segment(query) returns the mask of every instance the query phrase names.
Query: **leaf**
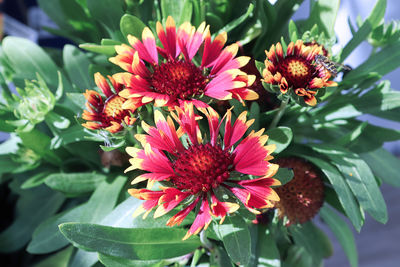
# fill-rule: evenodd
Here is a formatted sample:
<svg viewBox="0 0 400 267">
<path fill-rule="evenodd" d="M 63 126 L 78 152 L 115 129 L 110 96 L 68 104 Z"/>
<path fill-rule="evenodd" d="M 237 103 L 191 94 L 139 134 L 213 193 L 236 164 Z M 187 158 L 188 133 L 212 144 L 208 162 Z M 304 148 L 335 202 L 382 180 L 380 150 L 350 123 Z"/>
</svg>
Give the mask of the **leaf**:
<svg viewBox="0 0 400 267">
<path fill-rule="evenodd" d="M 23 145 L 32 150 L 37 154 L 50 163 L 57 165 L 61 164 L 61 159 L 54 151 L 50 149 L 50 145 L 51 141 L 50 137 L 44 133 L 36 129 L 34 129 L 29 132 L 17 132 L 22 141 Z"/>
<path fill-rule="evenodd" d="M 239 216 L 227 216 L 225 222 L 222 224 L 215 224 L 216 232 L 219 236 L 222 241 L 227 252 L 229 256 L 235 264 L 245 265 L 249 262 L 250 258 L 251 240 L 249 229 L 245 221 Z"/>
<path fill-rule="evenodd" d="M 88 202 L 88 210 L 91 212 L 84 213 L 81 219 L 82 222 L 98 222 L 102 220 L 108 213 L 112 211 L 117 202 L 120 193 L 127 180 L 126 176 L 118 176 L 114 178 L 113 177 L 111 183 L 104 181 L 100 184 L 91 196 Z"/>
<path fill-rule="evenodd" d="M 120 23 L 120 28 L 122 33 L 124 37 L 126 37 L 130 34 L 138 38 L 139 39 L 141 39 L 143 30 L 146 26 L 140 19 L 134 16 L 129 14 L 126 14 L 122 16 Z"/>
<path fill-rule="evenodd" d="M 88 202 L 69 210 L 69 211 L 56 215 L 41 223 L 34 233 L 33 238 L 28 247 L 28 251 L 32 253 L 37 253 L 39 254 L 52 252 L 65 246 L 68 244 L 68 240 L 60 233 L 58 226 L 59 224 L 67 222 L 97 222 L 102 220 L 114 207 L 117 201 L 120 192 L 126 180 L 126 178 L 122 176 L 117 176 L 110 185 L 105 180 L 100 184 L 90 198 Z"/>
<path fill-rule="evenodd" d="M 69 260 L 73 252 L 73 246 L 70 246 L 55 254 L 50 256 L 36 264 L 32 266 L 34 267 L 67 267 L 68 265 Z"/>
<path fill-rule="evenodd" d="M 289 168 L 285 168 L 281 167 L 277 170 L 279 171 L 275 174 L 273 178 L 274 178 L 280 181 L 282 186 L 283 185 L 286 184 L 292 180 L 294 176 L 293 170 Z"/>
<path fill-rule="evenodd" d="M 362 208 L 366 210 L 376 221 L 383 223 L 387 223 L 388 218 L 386 205 L 376 181 L 372 172 L 366 163 L 357 155 L 348 151 L 336 147 L 332 148 L 327 145 L 321 145 L 312 147 L 316 151 L 325 154 L 340 171 L 356 197 Z"/>
<path fill-rule="evenodd" d="M 266 133 L 269 137 L 268 140 L 268 144 L 276 144 L 276 148 L 274 152 L 272 153 L 279 153 L 285 149 L 291 142 L 293 137 L 292 130 L 288 127 L 278 127 L 267 131 Z"/>
<path fill-rule="evenodd" d="M 82 43 L 84 44 L 80 44 L 79 47 L 85 50 L 96 53 L 103 54 L 109 56 L 111 56 L 115 54 L 115 45 L 101 45 L 90 43 Z"/>
<path fill-rule="evenodd" d="M 177 25 L 181 25 L 185 22 L 190 22 L 191 20 L 193 10 L 193 6 L 191 1 L 189 0 L 161 0 L 160 7 L 161 5 L 161 10 L 163 18 L 165 19 L 169 16 L 172 16 L 177 24 Z"/>
<path fill-rule="evenodd" d="M 35 230 L 33 234 L 31 242 L 28 244 L 27 251 L 32 254 L 41 254 L 50 253 L 55 251 L 67 245 L 69 241 L 65 239 L 63 235 L 59 232 L 58 225 L 65 222 L 79 222 L 83 212 L 90 212 L 84 204 L 58 214 L 43 221 Z"/>
<path fill-rule="evenodd" d="M 54 127 L 58 129 L 65 129 L 69 127 L 70 123 L 70 122 L 66 117 L 62 116 L 57 113 L 53 111 L 51 111 L 46 115 L 45 119 L 46 123 L 50 126 L 48 127 Z"/>
<path fill-rule="evenodd" d="M 227 32 L 228 33 L 239 26 L 241 24 L 247 20 L 252 14 L 254 9 L 254 5 L 250 3 L 245 13 L 239 17 L 225 25 L 224 27 L 220 29 L 218 33 L 216 35 L 223 32 Z"/>
<path fill-rule="evenodd" d="M 372 170 L 374 174 L 384 181 L 384 182 L 396 187 L 400 187 L 400 180 L 399 176 L 400 170 L 400 160 L 389 152 L 383 148 L 379 148 L 375 150 L 370 152 L 360 154 L 361 158 L 367 163 Z"/>
<path fill-rule="evenodd" d="M 261 267 L 280 267 L 281 265 L 280 258 L 280 254 L 276 242 L 273 237 L 272 233 L 265 227 L 260 226 L 259 229 L 260 235 L 259 233 L 256 249 L 257 247 L 257 252 L 256 257 L 257 261 L 254 266 Z"/>
<path fill-rule="evenodd" d="M 63 51 L 63 60 L 65 68 L 70 79 L 76 87 L 77 87 L 78 91 L 83 91 L 87 89 L 93 88 L 95 85 L 93 81 L 92 77 L 89 76 L 89 68 L 90 62 L 85 54 L 78 49 L 74 46 L 70 45 L 65 45 Z"/>
<path fill-rule="evenodd" d="M 354 267 L 358 266 L 358 261 L 357 250 L 355 242 L 352 231 L 347 225 L 345 221 L 339 216 L 330 208 L 325 204 L 320 211 L 320 215 L 324 221 L 330 228 L 334 234 L 337 238 L 348 258 L 351 266 Z"/>
<path fill-rule="evenodd" d="M 323 258 L 329 257 L 332 253 L 333 249 L 328 237 L 326 237 L 324 233 L 311 222 L 307 222 L 300 225 L 292 225 L 287 228 L 293 237 L 295 244 L 302 246 L 307 250 L 307 252 L 311 254 L 314 262 L 318 262 Z M 316 264 L 313 266 L 317 266 Z"/>
<path fill-rule="evenodd" d="M 358 204 L 356 201 L 354 196 L 344 178 L 341 174 L 335 167 L 328 163 L 318 158 L 303 155 L 303 157 L 310 161 L 318 167 L 325 175 L 333 187 L 337 194 L 339 200 L 348 217 L 357 231 L 360 232 L 364 220 L 362 215 Z"/>
<path fill-rule="evenodd" d="M 289 267 L 301 267 L 320 266 L 317 262 L 312 262 L 316 260 L 317 259 L 313 259 L 310 253 L 308 253 L 304 247 L 295 245 L 294 246 L 290 246 L 288 250 L 286 259 L 282 262 L 282 266 Z"/>
<path fill-rule="evenodd" d="M 21 189 L 27 189 L 39 186 L 40 185 L 44 182 L 47 177 L 51 172 L 49 171 L 42 171 L 40 172 L 28 179 L 21 185 Z"/>
<path fill-rule="evenodd" d="M 363 122 L 362 122 L 353 130 L 347 134 L 336 140 L 335 143 L 340 146 L 344 146 L 347 145 L 352 142 L 360 136 L 365 128 L 368 124 L 368 123 L 369 122 L 365 121 Z"/>
<path fill-rule="evenodd" d="M 56 212 L 61 206 L 65 199 L 63 195 L 57 192 L 55 192 L 44 186 L 42 186 L 37 188 L 26 190 L 21 195 L 17 202 L 16 211 L 17 215 L 12 224 L 7 229 L 0 233 L 0 252 L 5 253 L 9 253 L 17 250 L 23 247 L 30 239 L 33 231 L 41 222 Z"/>
<path fill-rule="evenodd" d="M 43 49 L 34 43 L 26 39 L 18 37 L 9 36 L 4 39 L 2 47 L 4 52 L 9 60 L 15 72 L 27 79 L 32 80 L 36 80 L 36 73 L 39 73 L 42 78 L 50 85 L 50 89 L 55 89 L 58 84 L 58 77 L 57 72 L 58 68 L 51 58 L 43 50 Z"/>
<path fill-rule="evenodd" d="M 119 31 L 119 25 L 120 19 L 124 14 L 122 6 L 122 1 L 108 0 L 87 0 L 87 6 L 90 12 L 91 16 L 106 27 L 110 34 L 115 31 Z"/>
<path fill-rule="evenodd" d="M 45 181 L 46 185 L 55 190 L 71 195 L 77 195 L 86 193 L 90 192 L 94 190 L 104 181 L 106 177 L 101 174 L 93 172 L 94 173 L 54 173 L 48 176 Z"/>
<path fill-rule="evenodd" d="M 364 22 L 358 30 L 353 36 L 353 37 L 346 45 L 343 49 L 340 58 L 339 62 L 343 62 L 360 43 L 366 40 L 368 36 L 375 27 L 380 23 L 384 16 L 386 7 L 386 0 L 378 0 L 369 16 Z"/>
<path fill-rule="evenodd" d="M 76 105 L 82 109 L 85 107 L 86 99 L 83 93 L 67 93 L 67 97 Z"/>
<path fill-rule="evenodd" d="M 363 63 L 359 66 L 348 73 L 343 80 L 343 83 L 347 84 L 351 84 L 357 82 L 361 79 L 366 75 L 370 73 L 378 74 L 382 76 L 391 72 L 399 67 L 400 53 L 399 51 L 400 47 L 400 41 L 387 45 L 378 52 L 372 55 Z"/>
<path fill-rule="evenodd" d="M 160 267 L 165 265 L 159 260 L 150 260 L 146 261 L 138 260 L 131 260 L 123 258 L 111 256 L 99 253 L 99 258 L 100 262 L 106 266 L 113 267 L 134 267 L 138 266 L 143 267 Z"/>
<path fill-rule="evenodd" d="M 305 28 L 311 28 L 312 25 L 317 24 L 322 31 L 330 38 L 335 36 L 334 27 L 336 19 L 337 13 L 339 9 L 340 0 L 318 0 L 320 1 L 315 1 L 312 7 L 309 18 L 306 23 Z"/>
<path fill-rule="evenodd" d="M 193 236 L 183 242 L 182 239 L 186 232 L 184 229 L 172 228 L 162 228 L 144 229 L 136 228 L 132 229 L 124 228 L 117 228 L 93 224 L 75 223 L 66 223 L 60 225 L 60 231 L 72 242 L 77 246 L 87 250 L 96 251 L 107 255 L 129 259 L 150 260 L 175 257 L 184 255 L 193 251 L 201 245 L 200 240 L 197 236 Z"/>
</svg>

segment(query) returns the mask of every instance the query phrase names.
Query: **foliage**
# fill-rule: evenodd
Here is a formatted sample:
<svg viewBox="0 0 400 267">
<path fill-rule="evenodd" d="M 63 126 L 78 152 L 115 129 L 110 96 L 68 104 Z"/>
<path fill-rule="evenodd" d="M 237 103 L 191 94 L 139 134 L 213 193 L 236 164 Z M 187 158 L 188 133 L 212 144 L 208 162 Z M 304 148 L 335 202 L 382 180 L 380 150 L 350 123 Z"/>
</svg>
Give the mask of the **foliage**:
<svg viewBox="0 0 400 267">
<path fill-rule="evenodd" d="M 280 41 L 285 52 L 290 41 L 318 42 L 328 49 L 335 43 L 334 27 L 340 0 L 311 1 L 309 19 L 294 22 L 291 17 L 302 1 L 277 1 L 274 5 L 265 0 L 244 1 L 210 0 L 166 0 L 154 1 L 132 0 L 39 0 L 39 5 L 57 25 L 58 29 L 46 29 L 52 33 L 69 39 L 76 45 L 66 45 L 60 53 L 63 64 L 57 65 L 45 49 L 23 38 L 7 37 L 3 40 L 0 55 L 1 68 L 0 131 L 11 133 L 10 138 L 0 145 L 0 175 L 2 187 L 8 188 L 15 210 L 12 221 L 0 234 L 0 253 L 15 253 L 24 250 L 33 255 L 40 254 L 44 257 L 27 257 L 28 265 L 43 266 L 151 266 L 238 266 L 317 266 L 332 253 L 330 242 L 321 229 L 311 222 L 286 227 L 274 208 L 267 212 L 269 220 L 266 225 L 253 223 L 256 217 L 242 206 L 236 213 L 228 215 L 223 223 L 213 220 L 208 228 L 184 241 L 180 240 L 196 218 L 194 211 L 178 226 L 169 229 L 165 224 L 171 216 L 167 215 L 156 219 L 131 216 L 143 201 L 130 197 L 127 193 L 131 180 L 144 173 L 138 170 L 123 175 L 126 159 L 124 148 L 139 145 L 133 136 L 145 132 L 139 123 L 119 134 L 88 130 L 81 126 L 85 99 L 82 94 L 87 89 L 101 91 L 92 78 L 95 73 L 110 75 L 121 71 L 107 59 L 115 54 L 116 45 L 127 43 L 129 34 L 140 39 L 146 26 L 156 33 L 156 21 L 166 22 L 171 15 L 178 25 L 188 21 L 197 27 L 205 20 L 213 36 L 227 31 L 229 44 L 238 42 L 241 52 L 256 59 L 256 67 L 262 76 L 266 49 Z M 389 81 L 380 79 L 400 66 L 400 31 L 397 20 L 386 24 L 383 20 L 386 7 L 386 0 L 378 0 L 370 15 L 363 21 L 359 19 L 356 27 L 349 21 L 353 37 L 337 54 L 330 56 L 337 62 L 342 62 L 366 39 L 374 48 L 373 53 L 359 66 L 337 78 L 337 86 L 322 89 L 317 93 L 318 105 L 313 107 L 298 103 L 298 95 L 283 95 L 277 86 L 263 83 L 264 87 L 281 106 L 265 106 L 259 102 L 248 102 L 244 106 L 236 100 L 229 101 L 235 120 L 245 110 L 254 123 L 249 130 L 267 129 L 268 145 L 275 145 L 274 158 L 293 156 L 304 158 L 319 169 L 326 189 L 324 204 L 319 213 L 320 218 L 328 225 L 341 244 L 352 266 L 357 266 L 358 260 L 353 236 L 345 216 L 358 232 L 365 222 L 365 212 L 378 222 L 386 223 L 388 219 L 387 209 L 379 187 L 382 182 L 399 187 L 399 160 L 381 147 L 383 143 L 400 139 L 400 131 L 373 125 L 358 118 L 365 113 L 399 123 L 400 93 L 392 89 Z M 138 109 L 139 119 L 151 124 L 155 110 L 167 115 L 168 109 L 146 105 Z M 293 170 L 281 168 L 275 176 L 283 186 L 293 178 Z M 140 182 L 135 188 L 146 187 Z"/>
</svg>

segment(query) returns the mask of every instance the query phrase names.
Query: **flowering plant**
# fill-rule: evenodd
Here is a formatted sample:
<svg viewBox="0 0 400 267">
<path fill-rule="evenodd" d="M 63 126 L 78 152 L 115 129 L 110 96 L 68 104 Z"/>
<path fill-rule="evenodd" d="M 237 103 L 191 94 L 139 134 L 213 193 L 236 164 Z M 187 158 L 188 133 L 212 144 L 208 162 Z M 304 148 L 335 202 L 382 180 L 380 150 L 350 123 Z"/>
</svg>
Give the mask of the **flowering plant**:
<svg viewBox="0 0 400 267">
<path fill-rule="evenodd" d="M 319 217 L 330 228 L 344 249 L 351 266 L 359 265 L 352 230 L 343 216 L 360 232 L 366 213 L 383 224 L 388 220 L 386 206 L 379 187 L 381 182 L 400 187 L 398 159 L 381 147 L 383 143 L 400 139 L 399 131 L 374 125 L 360 118 L 363 113 L 399 122 L 400 93 L 391 89 L 390 82 L 380 78 L 398 67 L 400 60 L 399 28 L 383 22 L 386 1 L 378 0 L 369 17 L 352 28 L 353 37 L 344 47 L 331 52 L 335 41 L 334 24 L 339 5 L 339 0 L 312 1 L 310 17 L 303 21 L 290 20 L 300 1 L 211 1 L 165 0 L 158 1 L 108 0 L 38 0 L 40 6 L 59 27 L 49 32 L 66 37 L 75 43 L 50 54 L 43 48 L 22 38 L 6 37 L 2 43 L 0 81 L 2 92 L 0 107 L 0 131 L 10 132 L 10 138 L 0 145 L 0 175 L 7 201 L 15 204 L 15 211 L 0 234 L 0 252 L 21 255 L 25 264 L 83 266 L 102 264 L 107 266 L 318 266 L 333 253 L 330 240 L 315 222 Z M 376 49 L 358 68 L 342 64 L 352 51 L 366 39 Z"/>
</svg>

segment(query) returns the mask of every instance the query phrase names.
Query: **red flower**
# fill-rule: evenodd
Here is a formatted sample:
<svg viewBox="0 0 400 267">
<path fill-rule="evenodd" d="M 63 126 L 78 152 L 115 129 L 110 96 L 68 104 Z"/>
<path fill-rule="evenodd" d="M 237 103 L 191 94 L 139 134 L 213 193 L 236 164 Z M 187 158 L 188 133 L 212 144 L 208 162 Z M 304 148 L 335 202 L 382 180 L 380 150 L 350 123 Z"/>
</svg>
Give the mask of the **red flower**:
<svg viewBox="0 0 400 267">
<path fill-rule="evenodd" d="M 196 115 L 192 104 L 186 104 L 183 110 L 176 106 L 176 113 L 170 113 L 180 127 L 176 129 L 171 117 L 164 118 L 160 111 L 155 111 L 155 128 L 143 123 L 143 127 L 147 134 L 135 136 L 145 149 L 140 149 L 132 147 L 127 148 L 127 153 L 133 157 L 130 161 L 131 165 L 126 171 L 140 169 L 148 172 L 135 178 L 132 184 L 148 180 L 148 189 L 129 189 L 129 193 L 133 196 L 146 200 L 143 204 L 135 213 L 146 212 L 145 217 L 153 208 L 157 208 L 153 216 L 157 217 L 167 213 L 180 204 L 185 203 L 181 211 L 174 215 L 168 222 L 170 226 L 181 223 L 188 214 L 199 204 L 199 211 L 193 223 L 184 239 L 207 227 L 213 217 L 220 217 L 222 222 L 228 213 L 236 211 L 239 207 L 238 203 L 230 202 L 222 202 L 217 196 L 223 187 L 227 189 L 231 196 L 241 201 L 247 209 L 254 213 L 259 214 L 258 209 L 270 208 L 274 205 L 270 201 L 278 201 L 279 197 L 270 186 L 279 185 L 279 181 L 271 178 L 277 171 L 278 165 L 268 162 L 272 158 L 271 153 L 274 149 L 273 145 L 264 146 L 269 136 L 262 135 L 263 130 L 256 132 L 252 131 L 246 138 L 242 138 L 254 120 L 246 121 L 246 112 L 242 113 L 232 126 L 230 109 L 226 114 L 224 118 L 220 121 L 218 114 L 210 107 L 200 110 L 208 120 L 209 130 L 208 138 L 204 140 L 197 121 L 201 117 Z M 171 187 L 162 187 L 160 192 L 149 190 L 155 181 L 168 181 Z M 242 175 L 251 175 L 260 177 L 252 180 L 238 180 L 233 177 L 233 172 Z M 224 138 L 219 138 L 220 128 L 225 119 Z"/>
<path fill-rule="evenodd" d="M 107 81 L 100 73 L 95 73 L 95 83 L 101 90 L 103 92 L 103 96 L 94 90 L 86 90 L 84 95 L 87 100 L 86 105 L 87 110 L 83 111 L 82 118 L 88 121 L 81 125 L 91 130 L 104 129 L 112 133 L 118 132 L 122 130 L 124 124 L 131 125 L 137 120 L 133 116 L 133 112 L 142 104 L 138 103 L 131 105 L 129 110 L 121 108 L 125 102 L 126 99 L 118 95 L 124 85 L 116 82 L 114 78 L 110 76 L 107 76 L 112 86 Z"/>
<path fill-rule="evenodd" d="M 263 71 L 264 82 L 275 85 L 279 85 L 281 93 L 286 94 L 290 89 L 297 95 L 303 97 L 305 103 L 312 106 L 316 105 L 317 101 L 315 97 L 319 88 L 326 87 L 337 86 L 337 83 L 332 81 L 328 81 L 331 75 L 324 67 L 318 66 L 314 63 L 314 56 L 323 52 L 322 46 L 314 45 L 304 45 L 302 40 L 297 40 L 295 44 L 292 42 L 289 44 L 285 54 L 280 43 L 271 46 L 270 50 L 266 52 L 267 57 L 265 61 L 266 68 Z"/>
<path fill-rule="evenodd" d="M 251 85 L 256 78 L 252 75 L 248 75 L 239 69 L 248 63 L 250 57 L 235 57 L 238 50 L 238 44 L 233 44 L 224 48 L 227 38 L 226 33 L 221 33 L 212 41 L 209 29 L 203 22 L 197 29 L 188 22 L 184 23 L 177 30 L 173 18 L 168 16 L 166 23 L 166 29 L 164 29 L 160 22 L 157 22 L 157 35 L 162 46 L 157 46 L 155 38 L 151 30 L 146 27 L 142 34 L 142 42 L 132 35 L 128 35 L 129 46 L 124 44 L 116 47 L 117 56 L 110 58 L 111 62 L 118 65 L 127 72 L 116 75 L 118 81 L 128 87 L 119 94 L 129 99 L 123 106 L 128 109 L 138 101 L 144 104 L 154 102 L 155 106 L 167 106 L 172 107 L 176 105 L 183 107 L 185 102 L 191 102 L 197 107 L 207 107 L 208 105 L 199 100 L 203 95 L 214 99 L 223 100 L 235 98 L 241 101 L 255 99 L 259 96 L 247 87 Z M 193 59 L 199 54 L 198 61 Z"/>
</svg>

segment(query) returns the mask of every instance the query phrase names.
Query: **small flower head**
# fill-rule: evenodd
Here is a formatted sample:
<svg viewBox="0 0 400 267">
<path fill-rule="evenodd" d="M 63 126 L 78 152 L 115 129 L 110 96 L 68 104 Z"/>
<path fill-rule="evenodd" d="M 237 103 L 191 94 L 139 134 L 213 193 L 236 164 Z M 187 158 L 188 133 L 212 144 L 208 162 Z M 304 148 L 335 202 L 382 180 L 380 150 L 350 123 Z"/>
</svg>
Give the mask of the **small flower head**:
<svg viewBox="0 0 400 267">
<path fill-rule="evenodd" d="M 207 107 L 207 105 L 198 99 L 204 96 L 214 99 L 223 100 L 235 98 L 241 101 L 255 99 L 259 96 L 253 91 L 246 88 L 254 82 L 255 77 L 238 70 L 248 63 L 250 57 L 235 57 L 238 51 L 238 44 L 233 44 L 224 48 L 227 38 L 226 33 L 221 33 L 212 40 L 208 26 L 202 23 L 197 29 L 188 22 L 184 23 L 177 30 L 173 18 L 168 16 L 165 28 L 157 21 L 157 36 L 162 46 L 157 46 L 155 37 L 150 29 L 146 27 L 142 34 L 142 41 L 131 35 L 127 36 L 130 46 L 124 44 L 116 47 L 117 56 L 110 58 L 111 62 L 118 65 L 127 72 L 116 75 L 117 80 L 125 85 L 126 89 L 119 94 L 129 100 L 124 104 L 124 108 L 128 108 L 138 101 L 144 104 L 154 102 L 154 106 L 168 106 L 172 108 L 177 105 L 183 107 L 185 102 L 191 102 L 198 107 Z"/>
<path fill-rule="evenodd" d="M 314 165 L 300 158 L 294 157 L 282 158 L 277 161 L 280 166 L 283 167 L 292 168 L 294 173 L 293 180 L 282 186 L 275 189 L 280 197 L 280 202 L 276 204 L 276 207 L 280 218 L 286 217 L 288 219 L 287 226 L 296 223 L 304 223 L 312 219 L 317 214 L 323 203 L 324 197 L 324 186 L 318 170 Z"/>
<path fill-rule="evenodd" d="M 179 126 L 177 130 L 171 117 L 164 118 L 159 111 L 155 111 L 155 128 L 143 123 L 143 127 L 148 134 L 135 136 L 141 143 L 144 149 L 128 147 L 126 152 L 133 157 L 130 161 L 131 165 L 126 171 L 140 169 L 147 172 L 133 179 L 133 184 L 147 179 L 149 189 L 129 189 L 130 194 L 145 201 L 136 213 L 145 212 L 145 217 L 153 208 L 157 208 L 153 216 L 157 217 L 167 213 L 180 204 L 183 204 L 183 208 L 166 223 L 171 226 L 182 222 L 187 215 L 198 205 L 199 211 L 185 238 L 197 233 L 208 226 L 213 217 L 220 217 L 222 222 L 228 213 L 236 211 L 239 207 L 235 200 L 223 202 L 220 197 L 221 192 L 225 192 L 233 199 L 239 200 L 251 212 L 258 214 L 258 209 L 269 208 L 273 206 L 272 202 L 280 199 L 271 187 L 280 183 L 271 177 L 276 173 L 278 166 L 269 162 L 274 146 L 269 145 L 265 146 L 268 136 L 262 135 L 263 131 L 252 132 L 246 137 L 242 138 L 253 121 L 246 121 L 246 112 L 242 113 L 232 125 L 230 109 L 221 121 L 218 115 L 211 107 L 199 110 L 207 117 L 209 127 L 207 139 L 203 138 L 198 122 L 200 116 L 195 114 L 193 104 L 186 104 L 183 110 L 176 106 L 176 113 L 170 113 Z M 149 190 L 156 181 L 169 186 L 161 187 L 160 191 Z M 225 120 L 225 133 L 222 139 L 219 135 L 221 124 Z M 251 175 L 259 177 L 251 180 L 238 180 L 244 175 Z"/>
<path fill-rule="evenodd" d="M 37 80 L 30 81 L 26 80 L 24 89 L 16 88 L 20 96 L 19 101 L 17 101 L 15 108 L 15 113 L 16 117 L 20 119 L 27 120 L 31 125 L 31 127 L 43 121 L 48 113 L 53 110 L 56 100 L 54 94 L 52 93 L 43 79 L 38 73 L 37 76 Z"/>
<path fill-rule="evenodd" d="M 324 68 L 315 64 L 314 59 L 317 54 L 323 53 L 322 46 L 314 45 L 304 45 L 302 40 L 297 40 L 296 43 L 291 42 L 288 46 L 285 54 L 281 44 L 272 45 L 269 51 L 266 51 L 265 69 L 263 71 L 263 82 L 274 85 L 278 85 L 282 94 L 286 94 L 289 90 L 296 95 L 303 98 L 305 103 L 312 106 L 316 105 L 317 101 L 315 96 L 319 88 L 334 86 L 338 84 L 329 80 L 332 75 Z"/>
<path fill-rule="evenodd" d="M 86 104 L 86 109 L 83 113 L 82 118 L 88 121 L 82 125 L 87 128 L 93 130 L 100 129 L 104 129 L 111 133 L 116 133 L 122 130 L 125 125 L 132 125 L 137 119 L 133 117 L 133 113 L 141 104 L 136 102 L 136 105 L 131 105 L 130 109 L 123 109 L 122 106 L 128 100 L 118 95 L 124 85 L 117 83 L 113 77 L 108 76 L 109 82 L 99 73 L 95 73 L 95 83 L 101 90 L 103 94 L 101 94 L 93 90 L 87 90 L 84 94 L 87 101 Z"/>
</svg>

